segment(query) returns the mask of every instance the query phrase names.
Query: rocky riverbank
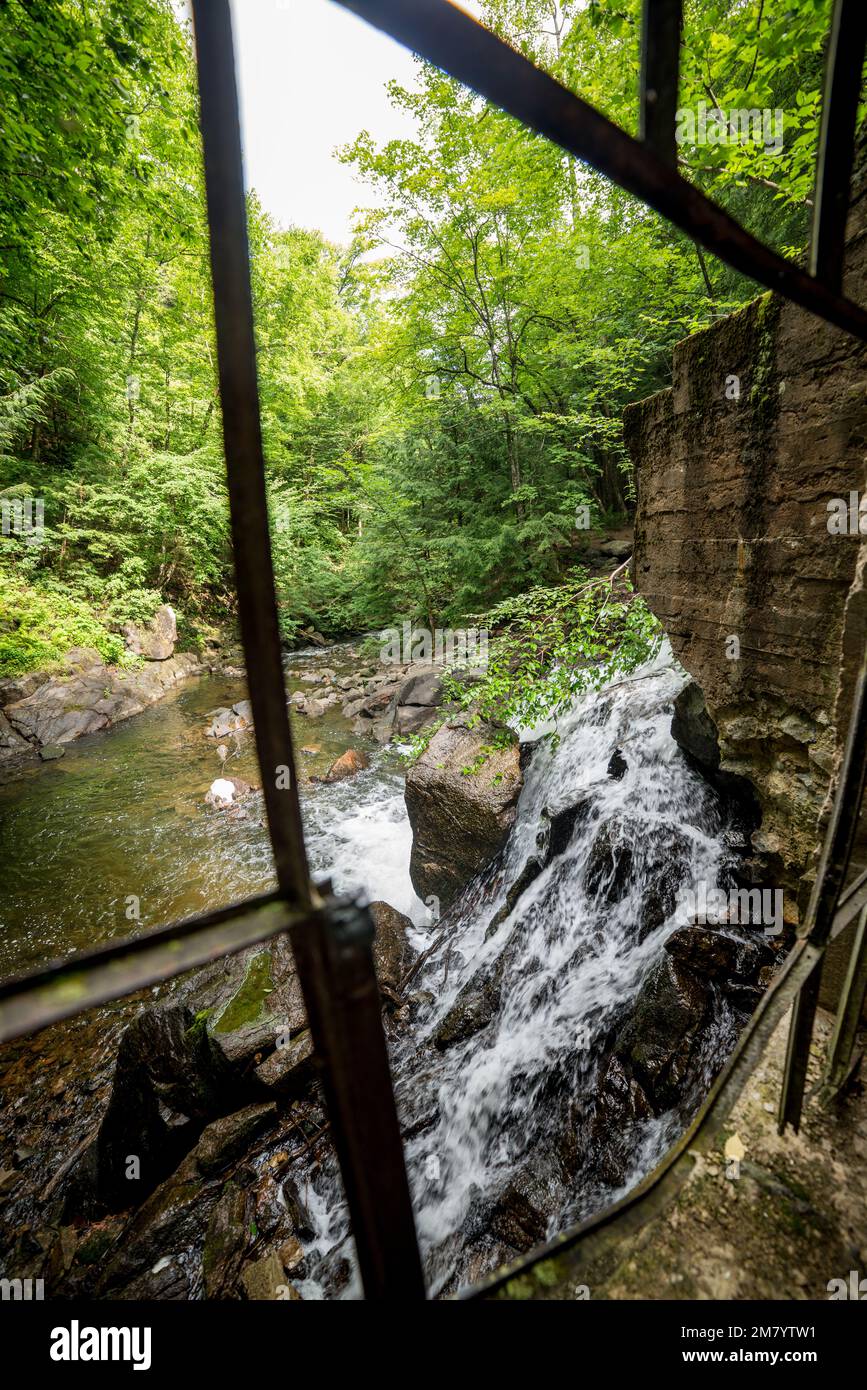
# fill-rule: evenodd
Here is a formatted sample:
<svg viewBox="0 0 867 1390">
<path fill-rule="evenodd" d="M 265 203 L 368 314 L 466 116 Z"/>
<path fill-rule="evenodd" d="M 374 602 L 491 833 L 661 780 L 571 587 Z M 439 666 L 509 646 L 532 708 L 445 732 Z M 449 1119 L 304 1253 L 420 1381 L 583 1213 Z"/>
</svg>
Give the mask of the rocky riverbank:
<svg viewBox="0 0 867 1390">
<path fill-rule="evenodd" d="M 94 648 L 71 648 L 57 669 L 0 680 L 0 767 L 8 773 L 22 762 L 38 757 L 47 762 L 62 757 L 68 744 L 85 735 L 101 731 L 142 712 L 186 678 L 214 668 L 213 652 L 209 662 L 190 652 L 176 653 L 177 629 L 174 611 L 164 604 L 149 624 L 127 626 L 123 632 L 127 649 L 141 664 L 124 668 L 108 665 Z"/>
</svg>

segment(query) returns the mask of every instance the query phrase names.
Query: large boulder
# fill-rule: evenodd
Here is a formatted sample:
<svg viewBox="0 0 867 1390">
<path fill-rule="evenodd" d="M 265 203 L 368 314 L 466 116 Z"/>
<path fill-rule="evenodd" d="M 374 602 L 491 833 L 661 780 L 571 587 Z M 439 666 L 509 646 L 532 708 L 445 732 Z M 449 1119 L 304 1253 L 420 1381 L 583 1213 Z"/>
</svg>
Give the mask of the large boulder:
<svg viewBox="0 0 867 1390">
<path fill-rule="evenodd" d="M 150 661 L 164 661 L 173 655 L 177 639 L 177 627 L 175 613 L 169 605 L 161 605 L 150 622 L 145 624 L 128 624 L 123 627 L 124 642 L 129 651 Z"/>
<path fill-rule="evenodd" d="M 419 897 L 438 896 L 442 907 L 450 904 L 473 877 L 501 850 L 511 830 L 523 781 L 519 742 L 511 732 L 480 721 L 472 727 L 466 717 L 452 719 L 440 728 L 408 774 L 404 793 L 413 836 L 409 875 Z"/>
<path fill-rule="evenodd" d="M 384 901 L 374 901 L 369 908 L 375 927 L 373 950 L 375 968 L 380 988 L 385 992 L 397 994 L 403 978 L 415 959 L 416 953 L 409 940 L 409 933 L 412 928 L 411 920 Z"/>
</svg>

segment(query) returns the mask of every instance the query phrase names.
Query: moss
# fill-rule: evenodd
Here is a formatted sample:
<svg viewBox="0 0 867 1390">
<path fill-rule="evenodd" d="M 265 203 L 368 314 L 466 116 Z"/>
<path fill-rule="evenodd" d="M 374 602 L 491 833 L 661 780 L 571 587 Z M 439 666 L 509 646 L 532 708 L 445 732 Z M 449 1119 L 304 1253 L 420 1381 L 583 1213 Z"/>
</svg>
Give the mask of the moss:
<svg viewBox="0 0 867 1390">
<path fill-rule="evenodd" d="M 262 1015 L 267 996 L 273 989 L 270 952 L 266 950 L 259 953 L 250 961 L 242 984 L 220 1014 L 213 1026 L 214 1033 L 229 1033 L 253 1023 Z"/>
</svg>

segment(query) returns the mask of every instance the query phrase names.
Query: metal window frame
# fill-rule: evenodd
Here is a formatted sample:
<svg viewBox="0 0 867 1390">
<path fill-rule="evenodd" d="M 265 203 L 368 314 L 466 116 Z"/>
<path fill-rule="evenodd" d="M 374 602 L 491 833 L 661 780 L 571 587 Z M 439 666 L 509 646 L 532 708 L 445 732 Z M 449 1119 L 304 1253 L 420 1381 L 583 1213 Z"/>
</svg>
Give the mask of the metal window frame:
<svg viewBox="0 0 867 1390">
<path fill-rule="evenodd" d="M 220 389 L 239 616 L 277 887 L 276 892 L 77 955 L 0 984 L 0 1041 L 28 1033 L 211 960 L 288 932 L 304 996 L 367 1299 L 420 1299 L 425 1293 L 372 956 L 373 923 L 364 904 L 324 895 L 311 881 L 306 858 L 282 664 L 265 486 L 236 79 L 229 0 L 192 0 L 199 85 Z M 639 138 L 634 139 L 448 0 L 335 0 L 630 192 L 733 268 L 866 343 L 867 311 L 841 294 L 843 250 L 867 26 L 865 0 L 835 0 L 826 71 L 809 273 L 767 247 L 677 172 L 674 134 L 683 0 L 643 0 Z M 867 870 L 844 889 L 863 790 L 867 752 L 867 666 L 862 662 L 837 789 L 805 929 L 690 1131 L 627 1203 L 620 1203 L 558 1240 L 558 1249 L 574 1243 L 655 1188 L 683 1154 L 686 1142 L 719 1108 L 787 999 L 796 1001 L 779 1122 L 798 1126 L 821 967 L 826 946 L 867 904 Z M 837 1031 L 844 1040 L 852 1036 L 852 1000 L 863 977 L 864 932 L 859 930 Z M 471 1296 L 499 1287 L 507 1275 L 484 1282 Z M 551 1251 L 545 1246 L 520 1263 L 526 1269 Z M 835 1076 L 846 1070 L 838 1041 Z"/>
</svg>

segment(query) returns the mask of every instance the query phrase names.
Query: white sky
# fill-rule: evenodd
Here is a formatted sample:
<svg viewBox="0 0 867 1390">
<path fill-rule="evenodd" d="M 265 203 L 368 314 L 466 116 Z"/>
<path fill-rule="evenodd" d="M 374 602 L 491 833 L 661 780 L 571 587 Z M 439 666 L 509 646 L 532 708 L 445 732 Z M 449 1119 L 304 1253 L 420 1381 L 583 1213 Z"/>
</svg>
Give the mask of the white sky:
<svg viewBox="0 0 867 1390">
<path fill-rule="evenodd" d="M 281 223 L 320 229 L 331 241 L 349 240 L 353 207 L 371 205 L 374 194 L 334 157 L 335 148 L 351 142 L 362 129 L 367 129 L 377 144 L 412 134 L 412 121 L 389 105 L 384 83 L 395 77 L 402 85 L 413 86 L 416 63 L 409 52 L 330 0 L 233 0 L 233 20 L 238 63 L 247 184 L 257 191 L 265 209 Z M 478 15 L 478 0 L 461 0 L 461 7 Z"/>
</svg>

